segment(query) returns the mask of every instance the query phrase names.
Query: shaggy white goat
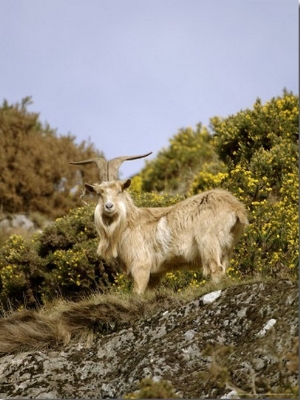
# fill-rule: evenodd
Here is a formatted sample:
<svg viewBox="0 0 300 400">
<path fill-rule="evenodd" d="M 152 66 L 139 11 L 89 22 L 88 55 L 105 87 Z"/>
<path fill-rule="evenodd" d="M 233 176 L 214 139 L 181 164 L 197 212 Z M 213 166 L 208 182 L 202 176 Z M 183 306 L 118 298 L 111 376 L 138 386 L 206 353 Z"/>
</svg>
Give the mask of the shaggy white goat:
<svg viewBox="0 0 300 400">
<path fill-rule="evenodd" d="M 86 189 L 97 194 L 99 198 L 94 215 L 96 228 L 100 238 L 97 253 L 106 260 L 117 259 L 124 270 L 134 278 L 134 291 L 139 294 L 143 294 L 147 287 L 155 286 L 166 272 L 178 269 L 198 269 L 202 268 L 204 276 L 211 274 L 212 280 L 216 282 L 225 274 L 233 248 L 241 236 L 248 222 L 245 207 L 229 192 L 219 189 L 214 189 L 188 198 L 172 206 L 159 208 L 140 208 L 135 206 L 132 199 L 126 190 L 130 186 L 131 180 L 118 181 L 115 173 L 112 180 L 93 185 L 85 184 Z M 123 157 L 121 162 L 133 158 Z M 87 161 L 95 162 L 95 159 Z"/>
</svg>

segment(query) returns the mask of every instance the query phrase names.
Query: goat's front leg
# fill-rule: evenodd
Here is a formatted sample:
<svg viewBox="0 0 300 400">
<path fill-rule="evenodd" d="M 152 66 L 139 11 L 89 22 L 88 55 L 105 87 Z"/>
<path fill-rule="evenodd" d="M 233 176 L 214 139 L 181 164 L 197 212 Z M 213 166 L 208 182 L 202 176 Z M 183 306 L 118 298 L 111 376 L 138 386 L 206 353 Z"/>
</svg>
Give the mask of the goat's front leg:
<svg viewBox="0 0 300 400">
<path fill-rule="evenodd" d="M 139 295 L 144 294 L 148 284 L 150 276 L 150 266 L 146 264 L 140 265 L 142 264 L 137 264 L 132 267 L 131 272 L 134 281 L 134 285 L 133 292 L 139 294 Z"/>
</svg>

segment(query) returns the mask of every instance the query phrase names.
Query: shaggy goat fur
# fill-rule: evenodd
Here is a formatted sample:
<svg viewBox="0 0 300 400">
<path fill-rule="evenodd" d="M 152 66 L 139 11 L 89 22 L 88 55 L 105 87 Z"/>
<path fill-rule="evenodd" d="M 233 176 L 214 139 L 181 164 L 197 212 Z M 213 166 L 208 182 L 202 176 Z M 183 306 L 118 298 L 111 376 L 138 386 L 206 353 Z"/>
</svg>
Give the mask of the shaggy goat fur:
<svg viewBox="0 0 300 400">
<path fill-rule="evenodd" d="M 91 185 L 86 184 L 86 189 L 99 195 L 99 200 L 95 210 L 95 224 L 100 240 L 97 252 L 106 260 L 117 259 L 125 271 L 133 276 L 134 284 L 134 291 L 139 294 L 143 294 L 147 287 L 156 285 L 164 273 L 177 269 L 197 269 L 202 268 L 204 276 L 211 274 L 212 280 L 216 283 L 225 274 L 233 248 L 241 236 L 245 227 L 248 223 L 245 207 L 229 192 L 219 189 L 214 189 L 188 198 L 170 207 L 156 208 L 140 208 L 136 207 L 126 189 L 130 186 L 131 180 L 122 181 L 106 181 L 99 184 Z"/>
</svg>

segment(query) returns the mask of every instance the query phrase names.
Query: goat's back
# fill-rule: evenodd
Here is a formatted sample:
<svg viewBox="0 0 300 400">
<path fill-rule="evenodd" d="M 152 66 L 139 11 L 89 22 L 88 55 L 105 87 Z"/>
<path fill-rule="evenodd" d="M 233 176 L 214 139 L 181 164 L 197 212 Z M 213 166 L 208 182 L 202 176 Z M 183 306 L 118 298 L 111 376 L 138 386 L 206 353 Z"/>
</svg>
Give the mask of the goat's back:
<svg viewBox="0 0 300 400">
<path fill-rule="evenodd" d="M 181 221 L 194 220 L 198 216 L 200 217 L 206 215 L 210 215 L 210 224 L 214 221 L 222 222 L 223 215 L 230 213 L 234 213 L 242 225 L 247 225 L 248 223 L 247 213 L 245 207 L 234 195 L 227 191 L 222 189 L 213 189 L 208 191 L 192 196 L 174 205 L 170 214 L 176 214 L 182 216 L 187 216 Z"/>
<path fill-rule="evenodd" d="M 171 207 L 158 224 L 157 235 L 161 239 L 164 249 L 170 254 L 175 254 L 191 261 L 199 257 L 199 249 L 206 251 L 218 248 L 220 253 L 230 253 L 233 247 L 237 242 L 241 236 L 248 222 L 246 209 L 243 204 L 236 199 L 232 194 L 227 191 L 219 189 L 214 189 L 191 197 Z"/>
</svg>

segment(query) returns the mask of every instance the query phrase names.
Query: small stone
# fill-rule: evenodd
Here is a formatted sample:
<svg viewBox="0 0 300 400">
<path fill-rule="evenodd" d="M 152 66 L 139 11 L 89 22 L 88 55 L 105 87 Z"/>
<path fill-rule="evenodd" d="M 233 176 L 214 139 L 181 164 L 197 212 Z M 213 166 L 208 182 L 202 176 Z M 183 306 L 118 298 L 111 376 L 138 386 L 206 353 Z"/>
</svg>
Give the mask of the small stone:
<svg viewBox="0 0 300 400">
<path fill-rule="evenodd" d="M 257 333 L 257 336 L 261 336 L 259 337 L 265 336 L 266 332 L 273 327 L 276 323 L 277 322 L 276 319 L 270 319 L 267 323 L 263 328 L 262 330 Z"/>
<path fill-rule="evenodd" d="M 220 297 L 222 292 L 223 291 L 219 290 L 207 294 L 201 297 L 203 304 L 208 304 L 212 303 Z"/>
</svg>

